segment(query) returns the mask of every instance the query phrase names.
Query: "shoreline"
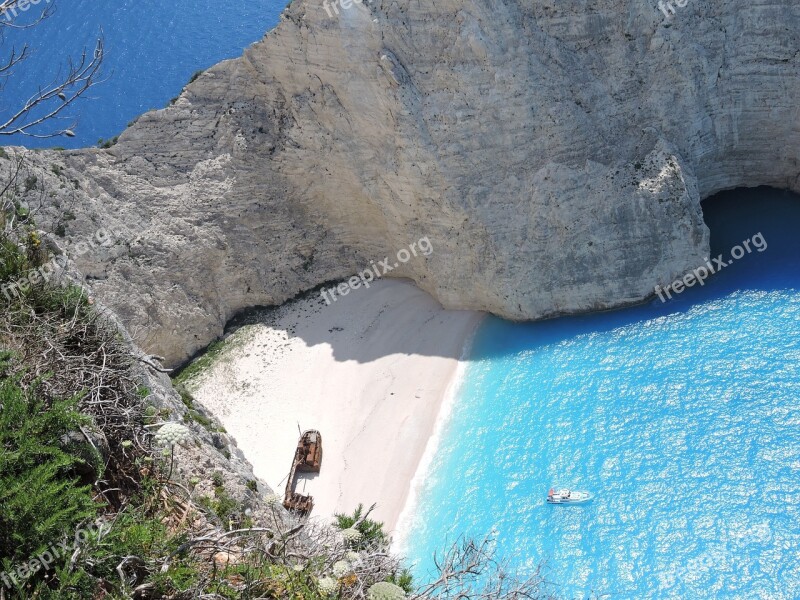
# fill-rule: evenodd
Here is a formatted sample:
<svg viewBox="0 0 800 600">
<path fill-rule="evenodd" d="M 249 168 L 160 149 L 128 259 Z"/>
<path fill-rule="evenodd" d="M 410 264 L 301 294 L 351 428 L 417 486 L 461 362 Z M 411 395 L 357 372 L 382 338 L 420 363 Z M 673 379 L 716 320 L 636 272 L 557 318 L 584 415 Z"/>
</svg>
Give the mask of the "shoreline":
<svg viewBox="0 0 800 600">
<path fill-rule="evenodd" d="M 469 355 L 473 346 L 478 330 L 483 320 L 482 316 L 476 322 L 473 329 L 464 340 L 461 355 L 459 359 L 444 395 L 441 400 L 438 414 L 432 431 L 408 488 L 401 512 L 398 516 L 396 530 L 397 534 L 393 540 L 392 549 L 398 555 L 405 556 L 414 513 L 419 504 L 424 482 L 433 467 L 435 455 L 441 443 L 446 426 L 449 422 L 465 379 Z"/>
<path fill-rule="evenodd" d="M 336 512 L 351 513 L 360 502 L 366 507 L 377 502 L 373 517 L 384 522 L 386 531 L 396 537 L 401 516 L 417 501 L 418 481 L 438 443 L 442 420 L 451 410 L 465 365 L 464 360 L 484 313 L 444 310 L 434 299 L 407 280 L 385 279 L 327 306 L 320 296 L 311 294 L 260 314 L 229 335 L 210 365 L 187 381 L 187 390 L 216 416 L 254 467 L 255 474 L 283 498 L 285 483 L 299 434 L 298 430 L 317 429 L 322 433 L 323 457 L 320 474 L 300 477 L 296 491 L 314 496 L 314 517 L 328 519 Z"/>
<path fill-rule="evenodd" d="M 406 491 L 399 505 L 400 509 L 395 519 L 393 543 L 393 550 L 400 555 L 405 550 L 407 537 L 410 527 L 410 520 L 414 509 L 418 504 L 423 482 L 432 467 L 436 451 L 440 445 L 443 433 L 454 408 L 466 374 L 467 360 L 476 334 L 485 315 L 481 314 L 475 318 L 472 328 L 463 339 L 461 353 L 455 364 L 447 381 L 447 385 L 444 392 L 439 398 L 435 419 L 431 424 L 431 431 L 418 458 L 411 478 L 406 487 Z"/>
</svg>

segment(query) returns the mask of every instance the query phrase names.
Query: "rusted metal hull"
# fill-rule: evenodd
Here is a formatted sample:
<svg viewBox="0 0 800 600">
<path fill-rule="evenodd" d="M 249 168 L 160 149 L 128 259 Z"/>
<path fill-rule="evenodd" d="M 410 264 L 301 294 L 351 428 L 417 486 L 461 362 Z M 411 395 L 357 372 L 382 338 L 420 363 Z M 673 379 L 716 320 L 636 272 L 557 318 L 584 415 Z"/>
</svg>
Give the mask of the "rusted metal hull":
<svg viewBox="0 0 800 600">
<path fill-rule="evenodd" d="M 321 434 L 317 431 L 312 430 L 303 433 L 296 450 L 295 461 L 297 465 L 297 470 L 301 472 L 320 472 L 322 457 L 322 445 Z"/>
<path fill-rule="evenodd" d="M 314 429 L 303 433 L 298 443 L 290 472 L 283 504 L 285 508 L 303 515 L 310 513 L 313 508 L 313 496 L 296 493 L 296 487 L 299 473 L 317 473 L 321 470 L 322 452 L 322 445 L 321 434 Z"/>
</svg>

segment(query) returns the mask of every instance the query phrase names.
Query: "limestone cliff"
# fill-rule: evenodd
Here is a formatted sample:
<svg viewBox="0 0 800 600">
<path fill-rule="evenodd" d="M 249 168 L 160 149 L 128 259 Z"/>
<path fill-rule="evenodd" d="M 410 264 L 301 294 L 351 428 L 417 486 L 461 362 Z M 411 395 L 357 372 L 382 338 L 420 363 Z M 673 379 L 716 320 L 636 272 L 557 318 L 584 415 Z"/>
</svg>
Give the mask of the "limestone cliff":
<svg viewBox="0 0 800 600">
<path fill-rule="evenodd" d="M 65 224 L 70 244 L 100 227 L 123 230 L 121 242 L 77 260 L 96 293 L 120 315 L 145 348 L 178 363 L 216 337 L 232 314 L 247 306 L 277 304 L 322 282 L 346 278 L 427 235 L 435 250 L 429 257 L 416 257 L 390 274 L 411 278 L 448 307 L 483 309 L 518 320 L 618 306 L 645 299 L 655 287 L 705 262 L 709 239 L 699 200 L 717 191 L 738 186 L 769 185 L 800 191 L 800 6 L 794 1 L 694 0 L 667 19 L 652 0 L 436 0 L 374 0 L 330 15 L 316 0 L 294 0 L 277 28 L 238 59 L 216 65 L 187 87 L 173 106 L 141 116 L 112 149 L 29 154 L 54 190 L 47 215 L 70 204 L 77 218 Z"/>
</svg>

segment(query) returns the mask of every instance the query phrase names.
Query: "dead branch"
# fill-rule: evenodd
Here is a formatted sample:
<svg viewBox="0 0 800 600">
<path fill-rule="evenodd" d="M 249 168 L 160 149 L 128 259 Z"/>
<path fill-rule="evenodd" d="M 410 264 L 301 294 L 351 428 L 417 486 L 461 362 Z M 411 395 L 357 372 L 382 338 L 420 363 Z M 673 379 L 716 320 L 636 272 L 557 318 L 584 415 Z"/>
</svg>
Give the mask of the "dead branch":
<svg viewBox="0 0 800 600">
<path fill-rule="evenodd" d="M 85 49 L 76 63 L 69 59 L 66 76 L 42 87 L 8 118 L 0 124 L 0 134 L 5 136 L 21 134 L 36 138 L 50 138 L 65 135 L 69 137 L 74 136 L 71 126 L 44 133 L 36 131 L 42 124 L 55 119 L 69 106 L 73 104 L 95 85 L 99 84 L 98 75 L 104 56 L 104 42 L 102 37 L 98 39 L 91 57 Z M 34 112 L 40 109 L 44 112 L 36 117 Z M 21 59 L 18 59 L 12 66 L 18 65 Z"/>
<path fill-rule="evenodd" d="M 421 587 L 409 600 L 434 599 L 451 600 L 545 600 L 553 597 L 545 590 L 545 581 L 541 574 L 542 566 L 538 567 L 532 575 L 520 578 L 510 575 L 507 569 L 507 563 L 496 560 L 493 538 L 487 537 L 480 541 L 462 537 L 441 554 L 433 557 L 438 577 L 432 582 Z"/>
</svg>

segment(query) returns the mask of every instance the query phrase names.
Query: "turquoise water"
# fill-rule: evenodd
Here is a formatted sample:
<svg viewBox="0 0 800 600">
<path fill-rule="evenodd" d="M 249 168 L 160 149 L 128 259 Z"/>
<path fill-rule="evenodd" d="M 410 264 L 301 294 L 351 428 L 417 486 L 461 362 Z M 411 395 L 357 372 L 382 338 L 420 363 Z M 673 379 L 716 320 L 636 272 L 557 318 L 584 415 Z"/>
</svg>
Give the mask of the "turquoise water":
<svg viewBox="0 0 800 600">
<path fill-rule="evenodd" d="M 459 535 L 494 533 L 499 554 L 524 573 L 545 560 L 547 577 L 556 593 L 565 598 L 799 598 L 800 586 L 800 338 L 800 198 L 764 188 L 726 193 L 703 204 L 716 256 L 761 231 L 768 245 L 763 252 L 754 251 L 726 268 L 703 287 L 693 287 L 665 305 L 658 301 L 629 310 L 522 325 L 489 318 L 477 334 L 462 389 L 445 430 L 433 469 L 422 488 L 409 543 L 417 574 L 423 578 L 431 567 L 430 554 Z M 589 506 L 551 507 L 543 499 L 553 484 L 593 491 L 597 496 Z"/>
<path fill-rule="evenodd" d="M 148 110 L 166 106 L 171 98 L 177 95 L 195 71 L 207 68 L 224 59 L 238 57 L 247 46 L 261 39 L 267 31 L 275 26 L 288 0 L 254 0 L 224 3 L 207 0 L 175 0 L 168 2 L 153 0 L 51 0 L 57 11 L 52 16 L 33 29 L 21 31 L 5 30 L 0 49 L 0 56 L 5 57 L 13 47 L 28 43 L 33 52 L 28 60 L 16 69 L 17 75 L 5 80 L 0 100 L 0 118 L 21 104 L 41 86 L 54 80 L 69 56 L 78 57 L 85 46 L 91 51 L 98 36 L 102 31 L 107 52 L 103 70 L 104 83 L 92 89 L 85 99 L 68 112 L 61 126 L 66 127 L 76 120 L 75 137 L 44 140 L 16 136 L 0 140 L 3 145 L 14 144 L 36 147 L 59 146 L 74 148 L 94 145 L 99 138 L 109 139 L 121 132 L 127 123 Z M 34 9 L 18 16 L 29 21 Z"/>
</svg>

